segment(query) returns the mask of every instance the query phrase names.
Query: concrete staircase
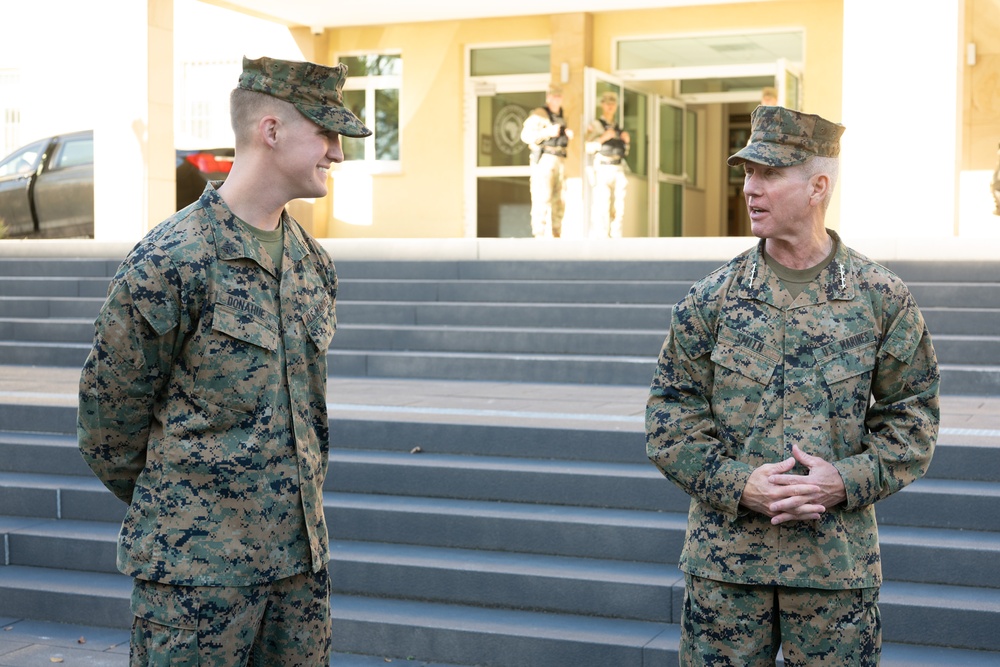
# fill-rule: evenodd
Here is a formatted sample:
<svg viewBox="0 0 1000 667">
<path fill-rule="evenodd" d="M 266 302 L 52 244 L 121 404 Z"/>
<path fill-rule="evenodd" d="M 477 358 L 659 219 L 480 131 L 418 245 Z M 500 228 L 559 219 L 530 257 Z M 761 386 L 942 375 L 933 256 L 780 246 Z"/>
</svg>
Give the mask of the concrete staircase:
<svg viewBox="0 0 1000 667">
<path fill-rule="evenodd" d="M 567 427 L 565 414 L 525 422 L 398 415 L 391 419 L 338 417 L 331 420 L 333 451 L 324 497 L 332 538 L 336 648 L 339 652 L 501 667 L 630 666 L 675 665 L 683 580 L 676 563 L 684 533 L 687 499 L 645 460 L 641 423 L 578 420 Z M 669 319 L 670 305 L 718 262 L 581 261 L 407 262 L 338 261 L 342 282 L 338 313 L 340 327 L 330 355 L 333 376 L 511 382 L 528 392 L 547 385 L 555 392 L 593 394 L 612 387 L 647 386 Z M 886 582 L 880 595 L 886 646 L 883 665 L 1000 665 L 1000 457 L 1000 433 L 992 429 L 946 429 L 929 476 L 878 506 Z M 4 548 L 0 579 L 0 618 L 27 618 L 125 628 L 131 582 L 114 570 L 115 539 L 124 507 L 93 478 L 75 450 L 75 406 L 0 396 L 0 530 Z M 89 347 L 93 322 L 118 260 L 0 259 L 0 365 L 79 368 Z M 926 315 L 943 365 L 945 394 L 1000 396 L 1000 263 L 892 263 L 907 281 Z"/>
</svg>

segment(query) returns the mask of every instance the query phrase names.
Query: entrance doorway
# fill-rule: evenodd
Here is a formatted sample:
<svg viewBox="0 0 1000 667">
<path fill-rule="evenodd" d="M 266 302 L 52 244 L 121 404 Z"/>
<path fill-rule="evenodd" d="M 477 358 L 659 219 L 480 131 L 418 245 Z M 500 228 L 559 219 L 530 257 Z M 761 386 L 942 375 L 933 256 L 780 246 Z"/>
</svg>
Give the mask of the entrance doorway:
<svg viewBox="0 0 1000 667">
<path fill-rule="evenodd" d="M 595 80 L 627 81 L 627 88 L 648 96 L 650 125 L 649 140 L 648 236 L 742 236 L 751 233 L 742 193 L 742 170 L 729 168 L 725 159 L 749 140 L 750 113 L 762 100 L 764 89 L 773 87 L 777 105 L 801 109 L 803 32 L 791 31 L 652 38 L 632 38 L 616 41 L 612 59 L 616 66 L 613 74 L 594 73 Z"/>
<path fill-rule="evenodd" d="M 600 115 L 598 99 L 608 90 L 618 93 L 620 125 L 631 134 L 631 149 L 626 158 L 628 183 L 622 235 L 635 237 L 688 236 L 745 236 L 751 232 L 742 194 L 743 171 L 727 167 L 726 158 L 747 143 L 751 111 L 760 103 L 763 88 L 775 87 L 778 105 L 801 109 L 801 64 L 803 35 L 799 30 L 773 33 L 620 40 L 614 46 L 615 73 L 585 68 L 583 128 Z M 534 108 L 543 106 L 550 77 L 550 49 L 547 44 L 470 47 L 466 97 L 466 134 L 466 184 L 465 236 L 470 237 L 530 237 L 529 149 L 520 140 L 521 125 Z M 582 189 L 567 200 L 567 224 L 575 205 L 580 225 L 563 225 L 587 236 L 592 220 L 593 157 L 582 150 Z"/>
</svg>

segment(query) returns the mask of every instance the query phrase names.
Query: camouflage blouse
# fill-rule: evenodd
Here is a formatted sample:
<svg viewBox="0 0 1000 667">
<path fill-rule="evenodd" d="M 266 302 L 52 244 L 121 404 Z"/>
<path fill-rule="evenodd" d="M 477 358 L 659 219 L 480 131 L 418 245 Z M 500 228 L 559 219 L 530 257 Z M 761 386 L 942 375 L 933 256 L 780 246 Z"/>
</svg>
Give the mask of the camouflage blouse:
<svg viewBox="0 0 1000 667">
<path fill-rule="evenodd" d="M 129 576 L 178 585 L 250 585 L 323 568 L 330 558 L 321 490 L 328 466 L 327 351 L 336 328 L 337 275 L 328 254 L 285 213 L 283 268 L 279 278 L 272 261 L 209 184 L 200 200 L 157 226 L 130 253 L 118 270 L 97 321 L 94 345 L 81 374 L 78 431 L 80 452 L 102 482 L 129 506 L 119 538 L 118 567 Z"/>
<path fill-rule="evenodd" d="M 646 409 L 647 455 L 667 477 L 692 497 L 681 568 L 692 575 L 736 583 L 839 589 L 871 587 L 881 584 L 881 566 L 874 504 L 924 475 L 930 462 L 938 433 L 940 375 L 933 346 L 921 313 L 905 285 L 893 273 L 840 243 L 834 259 L 794 301 L 764 261 L 760 244 L 698 282 L 673 311 L 672 322 L 660 354 Z M 752 469 L 790 457 L 793 444 L 836 465 L 846 486 L 847 501 L 828 510 L 820 520 L 771 525 L 769 518 L 738 505 Z"/>
</svg>

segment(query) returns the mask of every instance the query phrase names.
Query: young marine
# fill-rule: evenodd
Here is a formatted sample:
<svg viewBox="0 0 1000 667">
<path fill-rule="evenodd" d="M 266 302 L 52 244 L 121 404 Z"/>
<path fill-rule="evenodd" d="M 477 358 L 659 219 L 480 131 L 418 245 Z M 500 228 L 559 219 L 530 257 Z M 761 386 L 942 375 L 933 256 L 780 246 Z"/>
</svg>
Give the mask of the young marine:
<svg viewBox="0 0 1000 667">
<path fill-rule="evenodd" d="M 245 665 L 251 655 L 255 664 L 326 666 L 331 650 L 327 533 L 321 491 L 328 463 L 327 351 L 336 328 L 337 275 L 331 257 L 284 209 L 293 198 L 326 196 L 330 166 L 343 160 L 340 136 L 361 137 L 371 133 L 341 101 L 346 68 L 264 58 L 243 61 L 243 71 L 230 98 L 236 157 L 227 181 L 208 183 L 200 199 L 159 224 L 139 242 L 120 265 L 96 323 L 93 347 L 81 373 L 77 433 L 81 453 L 96 475 L 128 507 L 118 541 L 118 569 L 133 578 L 131 664 Z"/>
</svg>

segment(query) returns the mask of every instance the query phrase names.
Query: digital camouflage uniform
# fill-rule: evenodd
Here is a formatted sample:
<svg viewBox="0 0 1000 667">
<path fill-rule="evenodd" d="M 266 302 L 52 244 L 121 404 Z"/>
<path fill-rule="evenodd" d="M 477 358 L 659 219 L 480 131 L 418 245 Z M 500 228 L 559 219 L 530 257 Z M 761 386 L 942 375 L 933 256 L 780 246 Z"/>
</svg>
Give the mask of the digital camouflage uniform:
<svg viewBox="0 0 1000 667">
<path fill-rule="evenodd" d="M 157 226 L 126 258 L 113 280 L 96 325 L 95 343 L 82 372 L 79 417 L 79 443 L 84 458 L 104 484 L 129 506 L 119 540 L 118 567 L 130 576 L 166 583 L 193 586 L 256 584 L 322 568 L 330 557 L 321 497 L 329 449 L 326 403 L 327 350 L 335 331 L 336 272 L 328 254 L 285 213 L 285 251 L 280 282 L 271 260 L 209 184 L 199 201 Z"/>
<path fill-rule="evenodd" d="M 336 272 L 328 254 L 284 213 L 285 242 L 280 282 L 270 258 L 209 184 L 199 201 L 159 225 L 127 256 L 112 282 L 107 300 L 97 320 L 95 343 L 82 372 L 79 417 L 79 445 L 84 458 L 106 486 L 129 505 L 119 538 L 118 568 L 136 579 L 182 586 L 252 586 L 326 568 L 330 553 L 321 493 L 329 452 L 326 400 L 327 350 L 335 331 Z M 134 596 L 135 611 L 164 608 Z"/>
<path fill-rule="evenodd" d="M 931 460 L 939 424 L 939 372 L 934 350 L 920 311 L 905 285 L 890 271 L 845 246 L 830 232 L 838 248 L 832 261 L 794 300 L 762 258 L 764 240 L 697 283 L 673 310 L 671 325 L 660 354 L 646 409 L 647 455 L 663 474 L 691 496 L 687 532 L 679 566 L 688 576 L 686 622 L 698 623 L 700 591 L 691 587 L 692 577 L 740 585 L 787 587 L 833 596 L 854 590 L 855 604 L 878 624 L 876 601 L 882 578 L 874 504 L 924 475 Z M 793 521 L 772 526 L 769 517 L 740 507 L 741 495 L 753 469 L 791 457 L 792 445 L 834 464 L 844 481 L 847 499 L 815 521 Z M 744 614 L 715 618 L 719 635 L 705 634 L 702 628 L 689 627 L 707 658 L 696 663 L 682 656 L 682 664 L 759 664 L 739 652 L 743 626 L 757 628 L 776 622 L 769 604 L 761 617 Z M 856 650 L 857 644 L 835 634 L 858 625 L 861 615 L 839 625 L 826 618 L 823 604 L 795 619 L 802 628 L 827 623 L 833 634 L 818 641 L 832 651 L 822 663 L 819 655 L 789 664 L 877 664 L 877 644 L 850 659 L 835 652 Z M 715 599 L 715 603 L 742 610 L 741 601 Z M 791 474 L 808 473 L 799 465 Z"/>
<path fill-rule="evenodd" d="M 703 578 L 741 584 L 841 590 L 876 588 L 882 581 L 874 504 L 922 476 L 930 463 L 939 423 L 939 372 L 932 343 L 919 310 L 905 285 L 891 272 L 841 244 L 832 263 L 793 302 L 761 255 L 762 243 L 697 283 L 673 311 L 672 322 L 659 358 L 646 412 L 647 452 L 654 465 L 692 497 L 680 566 L 684 572 Z M 846 484 L 847 502 L 827 510 L 819 521 L 771 524 L 768 517 L 739 507 L 740 496 L 754 467 L 788 458 L 793 444 L 834 464 Z"/>
<path fill-rule="evenodd" d="M 158 225 L 128 254 L 116 273 L 97 321 L 93 347 L 81 373 L 78 436 L 81 453 L 96 475 L 128 507 L 119 537 L 117 564 L 121 571 L 134 578 L 132 664 L 275 665 L 320 665 L 330 660 L 329 549 L 322 488 L 328 467 L 327 352 L 336 328 L 337 275 L 331 257 L 282 210 L 283 245 L 280 269 L 247 224 L 237 218 L 211 182 L 199 200 Z M 322 127 L 359 136 L 368 131 L 353 115 L 346 121 L 328 107 L 338 100 L 346 69 L 263 59 L 245 62 L 239 86 L 285 99 Z"/>
</svg>

